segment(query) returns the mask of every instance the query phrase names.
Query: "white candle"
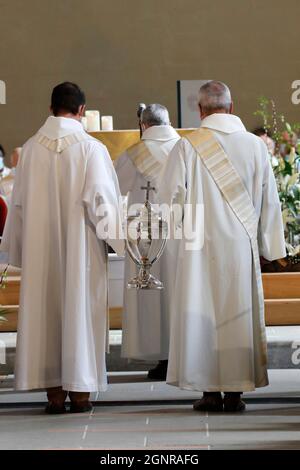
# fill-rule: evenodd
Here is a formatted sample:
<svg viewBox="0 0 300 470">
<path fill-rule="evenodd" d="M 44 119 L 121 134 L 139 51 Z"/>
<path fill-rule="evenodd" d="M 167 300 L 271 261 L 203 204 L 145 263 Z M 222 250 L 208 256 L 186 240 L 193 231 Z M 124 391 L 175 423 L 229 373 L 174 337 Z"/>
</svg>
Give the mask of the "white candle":
<svg viewBox="0 0 300 470">
<path fill-rule="evenodd" d="M 100 131 L 100 115 L 99 111 L 95 110 L 88 110 L 85 112 L 85 116 L 87 119 L 87 131 L 90 132 L 96 132 Z"/>
<path fill-rule="evenodd" d="M 113 117 L 111 116 L 102 116 L 101 119 L 101 129 L 107 131 L 112 131 L 113 129 Z"/>
<path fill-rule="evenodd" d="M 85 131 L 87 131 L 87 119 L 86 117 L 82 117 L 81 119 L 81 123 Z"/>
</svg>

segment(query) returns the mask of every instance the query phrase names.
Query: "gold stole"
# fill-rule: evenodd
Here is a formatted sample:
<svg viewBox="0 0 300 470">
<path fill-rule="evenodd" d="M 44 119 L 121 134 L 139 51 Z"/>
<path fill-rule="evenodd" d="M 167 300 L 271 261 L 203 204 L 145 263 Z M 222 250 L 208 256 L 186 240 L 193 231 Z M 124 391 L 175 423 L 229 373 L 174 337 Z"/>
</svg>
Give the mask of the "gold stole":
<svg viewBox="0 0 300 470">
<path fill-rule="evenodd" d="M 135 144 L 127 150 L 127 152 L 131 160 L 134 165 L 143 176 L 146 179 L 150 179 L 157 178 L 160 172 L 162 167 L 162 163 L 161 163 L 151 154 L 146 145 L 143 141 L 142 141 L 137 144 Z"/>
<path fill-rule="evenodd" d="M 37 141 L 42 145 L 52 151 L 56 153 L 60 153 L 70 146 L 74 144 L 85 140 L 92 139 L 85 131 L 80 131 L 55 140 L 52 140 L 40 133 L 37 134 Z"/>
<path fill-rule="evenodd" d="M 267 352 L 264 313 L 264 298 L 258 246 L 257 238 L 258 220 L 253 204 L 240 176 L 211 130 L 205 128 L 201 128 L 185 136 L 194 148 L 212 177 L 223 196 L 245 229 L 251 242 L 254 269 L 252 286 L 253 312 L 253 319 L 260 327 L 260 364 L 266 364 L 267 360 Z"/>
</svg>

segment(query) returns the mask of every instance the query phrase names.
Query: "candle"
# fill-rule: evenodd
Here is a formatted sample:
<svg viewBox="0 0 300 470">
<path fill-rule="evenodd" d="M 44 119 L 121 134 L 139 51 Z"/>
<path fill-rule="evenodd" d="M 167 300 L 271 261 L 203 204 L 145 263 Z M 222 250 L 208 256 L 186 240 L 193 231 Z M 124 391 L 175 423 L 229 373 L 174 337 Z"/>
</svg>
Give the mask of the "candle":
<svg viewBox="0 0 300 470">
<path fill-rule="evenodd" d="M 111 116 L 102 116 L 101 119 L 101 129 L 105 131 L 112 131 L 113 129 L 113 117 Z"/>
<path fill-rule="evenodd" d="M 87 126 L 88 122 L 87 121 L 87 117 L 82 117 L 81 119 L 81 123 L 85 131 L 87 131 Z"/>
<path fill-rule="evenodd" d="M 87 131 L 90 132 L 96 132 L 100 131 L 100 115 L 99 111 L 95 110 L 88 110 L 85 112 L 85 116 L 87 119 Z"/>
</svg>

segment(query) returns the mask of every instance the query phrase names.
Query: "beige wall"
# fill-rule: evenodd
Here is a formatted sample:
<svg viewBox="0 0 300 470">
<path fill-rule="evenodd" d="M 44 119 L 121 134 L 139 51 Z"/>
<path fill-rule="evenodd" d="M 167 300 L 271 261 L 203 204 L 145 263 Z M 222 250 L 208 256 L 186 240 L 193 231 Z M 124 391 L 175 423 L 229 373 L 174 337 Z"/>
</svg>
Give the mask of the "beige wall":
<svg viewBox="0 0 300 470">
<path fill-rule="evenodd" d="M 275 98 L 280 109 L 291 119 L 300 120 L 300 106 L 291 105 L 291 82 L 300 78 L 299 31 L 300 0 L 0 0 L 0 80 L 5 80 L 7 87 L 7 105 L 0 105 L 0 141 L 9 151 L 15 146 L 21 145 L 41 124 L 47 115 L 49 95 L 53 86 L 64 80 L 71 80 L 79 83 L 86 92 L 89 108 L 100 109 L 102 113 L 115 115 L 115 128 L 136 128 L 135 111 L 138 102 L 160 102 L 169 107 L 173 123 L 177 123 L 176 79 L 189 79 L 214 78 L 225 81 L 231 86 L 236 104 L 236 113 L 240 114 L 250 128 L 258 122 L 253 113 L 257 106 L 257 97 L 263 94 Z"/>
</svg>

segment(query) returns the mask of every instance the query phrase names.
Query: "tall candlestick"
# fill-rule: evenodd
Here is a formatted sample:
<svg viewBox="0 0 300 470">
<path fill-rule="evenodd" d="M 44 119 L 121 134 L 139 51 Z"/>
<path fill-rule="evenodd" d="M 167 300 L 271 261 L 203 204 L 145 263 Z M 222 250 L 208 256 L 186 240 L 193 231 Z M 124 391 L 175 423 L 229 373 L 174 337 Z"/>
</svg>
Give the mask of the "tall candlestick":
<svg viewBox="0 0 300 470">
<path fill-rule="evenodd" d="M 102 116 L 101 119 L 101 129 L 107 131 L 112 131 L 113 129 L 113 117 L 111 116 Z"/>
<path fill-rule="evenodd" d="M 85 116 L 87 119 L 87 131 L 90 132 L 96 132 L 100 131 L 100 115 L 99 111 L 95 110 L 88 110 L 85 112 Z"/>
</svg>

